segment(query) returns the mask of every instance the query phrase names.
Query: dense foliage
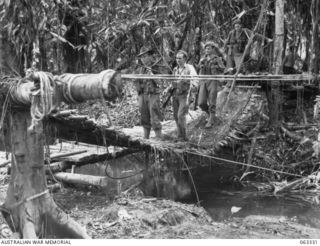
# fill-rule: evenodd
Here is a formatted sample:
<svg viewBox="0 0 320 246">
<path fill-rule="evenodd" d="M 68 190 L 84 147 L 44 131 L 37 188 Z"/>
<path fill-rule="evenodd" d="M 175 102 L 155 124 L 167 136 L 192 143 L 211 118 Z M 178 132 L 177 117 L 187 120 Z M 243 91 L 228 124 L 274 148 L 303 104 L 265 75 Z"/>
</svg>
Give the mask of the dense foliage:
<svg viewBox="0 0 320 246">
<path fill-rule="evenodd" d="M 163 67 L 170 72 L 174 62 L 172 58 L 175 51 L 182 48 L 189 51 L 191 62 L 195 63 L 199 60 L 201 53 L 201 45 L 208 39 L 214 40 L 221 48 L 228 33 L 232 27 L 232 20 L 240 18 L 247 28 L 253 29 L 257 20 L 262 1 L 238 0 L 172 0 L 109 0 L 103 1 L 83 0 L 79 1 L 71 0 L 38 1 L 34 0 L 1 0 L 1 19 L 2 38 L 13 46 L 12 57 L 16 56 L 20 74 L 34 62 L 40 69 L 56 73 L 69 72 L 93 72 L 108 68 L 124 69 L 134 67 L 136 56 L 142 45 L 147 44 L 152 46 L 158 51 Z M 312 18 L 310 12 L 312 1 L 286 1 L 286 35 L 288 43 L 294 43 L 303 53 L 307 67 L 309 63 L 311 43 Z M 273 39 L 274 25 L 274 1 L 270 1 L 262 24 L 258 32 Z M 271 55 L 270 50 L 265 50 L 266 55 Z"/>
</svg>

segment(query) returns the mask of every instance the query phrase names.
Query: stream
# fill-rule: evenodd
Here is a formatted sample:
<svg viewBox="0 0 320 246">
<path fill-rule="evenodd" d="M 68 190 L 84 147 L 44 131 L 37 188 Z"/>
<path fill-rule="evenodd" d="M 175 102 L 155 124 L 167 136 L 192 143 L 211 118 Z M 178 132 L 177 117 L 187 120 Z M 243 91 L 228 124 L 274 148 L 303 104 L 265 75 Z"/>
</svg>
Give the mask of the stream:
<svg viewBox="0 0 320 246">
<path fill-rule="evenodd" d="M 317 228 L 320 228 L 320 204 L 319 202 L 320 194 L 306 195 L 304 192 L 291 194 L 279 195 L 268 194 L 255 191 L 235 190 L 230 189 L 228 190 L 217 190 L 219 189 L 209 192 L 199 193 L 201 204 L 215 221 L 223 221 L 231 217 L 241 217 L 243 218 L 250 215 L 275 216 L 283 216 L 300 224 Z M 232 214 L 231 210 L 232 208 L 236 211 L 236 207 L 241 209 L 237 212 Z"/>
<path fill-rule="evenodd" d="M 245 187 L 240 188 L 233 185 L 222 184 L 217 181 L 220 174 L 217 168 L 211 170 L 205 169 L 198 172 L 194 177 L 195 185 L 196 185 L 201 206 L 205 208 L 215 222 L 222 222 L 232 217 L 238 217 L 243 218 L 252 215 L 279 217 L 283 217 L 303 225 L 320 229 L 320 194 L 309 192 L 300 191 L 278 195 L 274 195 L 271 191 L 259 191 L 256 189 Z M 192 184 L 187 173 L 179 173 L 166 172 L 163 176 L 159 177 L 152 175 L 147 179 L 143 189 L 144 194 L 148 196 L 164 197 L 165 198 L 182 202 L 195 204 L 197 201 Z M 119 177 L 142 170 L 141 164 L 134 168 L 131 160 L 124 158 L 122 162 L 116 161 L 109 172 L 112 176 Z M 103 165 L 96 165 L 95 167 L 91 166 L 80 167 L 79 172 L 94 175 L 104 175 L 106 167 Z M 142 178 L 142 174 L 131 178 L 121 180 L 121 186 L 124 190 L 131 185 L 137 183 Z M 114 191 L 119 193 L 119 180 L 111 180 L 106 189 L 108 193 Z M 232 214 L 231 209 L 241 208 L 240 210 Z M 124 169 L 132 172 L 127 171 L 123 173 Z"/>
</svg>

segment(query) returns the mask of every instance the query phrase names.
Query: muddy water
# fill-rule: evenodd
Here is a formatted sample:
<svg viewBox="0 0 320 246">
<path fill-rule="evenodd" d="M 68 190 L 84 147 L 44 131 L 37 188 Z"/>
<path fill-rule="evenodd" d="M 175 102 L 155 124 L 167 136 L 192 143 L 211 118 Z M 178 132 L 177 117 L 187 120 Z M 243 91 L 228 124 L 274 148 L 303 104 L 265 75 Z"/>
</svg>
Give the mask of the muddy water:
<svg viewBox="0 0 320 246">
<path fill-rule="evenodd" d="M 219 189 L 213 191 L 199 194 L 201 205 L 205 208 L 215 221 L 224 221 L 231 217 L 245 217 L 251 215 L 276 216 L 282 216 L 304 225 L 313 227 L 320 228 L 320 207 L 319 202 L 320 194 L 307 196 L 305 193 L 297 193 L 278 196 L 268 193 L 261 194 L 261 193 L 254 191 L 235 190 L 231 189 L 225 190 Z M 231 212 L 232 208 L 241 208 L 238 212 L 234 213 Z"/>
<path fill-rule="evenodd" d="M 320 194 L 311 194 L 307 195 L 305 192 L 290 194 L 279 195 L 275 196 L 270 192 L 263 192 L 251 189 L 241 189 L 228 185 L 221 185 L 221 180 L 216 177 L 220 174 L 216 168 L 211 171 L 207 170 L 199 172 L 193 174 L 195 184 L 201 204 L 216 222 L 227 220 L 232 217 L 244 217 L 252 215 L 273 216 L 282 216 L 301 224 L 317 228 L 320 228 Z M 136 163 L 129 159 L 124 158 L 121 162 L 117 161 L 111 162 L 109 167 L 99 164 L 94 167 L 93 166 L 83 167 L 79 169 L 79 173 L 84 173 L 94 175 L 105 175 L 106 169 L 113 177 L 122 177 L 132 173 L 138 173 L 129 179 L 111 179 L 106 188 L 107 192 L 119 193 L 134 184 L 144 181 L 140 186 L 146 196 L 156 196 L 188 203 L 197 203 L 194 191 L 194 187 L 187 172 L 166 172 L 161 175 L 154 175 L 154 172 L 140 173 L 144 166 L 141 160 Z M 231 214 L 232 207 L 242 208 L 238 212 Z"/>
</svg>

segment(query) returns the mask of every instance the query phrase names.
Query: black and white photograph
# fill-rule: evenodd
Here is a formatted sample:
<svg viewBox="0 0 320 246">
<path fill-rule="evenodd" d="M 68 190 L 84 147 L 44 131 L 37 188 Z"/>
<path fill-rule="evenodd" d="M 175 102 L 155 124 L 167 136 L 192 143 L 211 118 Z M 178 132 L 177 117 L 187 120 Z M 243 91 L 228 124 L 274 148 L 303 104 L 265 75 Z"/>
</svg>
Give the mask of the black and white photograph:
<svg viewBox="0 0 320 246">
<path fill-rule="evenodd" d="M 192 243 L 246 245 L 269 244 L 315 245 L 320 241 L 320 0 L 0 0 L 0 244 L 77 245 L 117 243 L 144 244 L 189 244 L 190 239 L 198 239 Z"/>
</svg>

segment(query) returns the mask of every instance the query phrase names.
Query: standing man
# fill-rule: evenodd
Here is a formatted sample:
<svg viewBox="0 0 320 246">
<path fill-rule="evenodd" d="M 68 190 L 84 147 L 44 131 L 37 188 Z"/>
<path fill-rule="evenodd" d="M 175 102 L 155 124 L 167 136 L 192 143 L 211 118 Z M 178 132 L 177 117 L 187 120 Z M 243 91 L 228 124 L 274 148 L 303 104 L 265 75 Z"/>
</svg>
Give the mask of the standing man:
<svg viewBox="0 0 320 246">
<path fill-rule="evenodd" d="M 216 105 L 218 89 L 218 85 L 219 81 L 207 80 L 201 80 L 200 83 L 198 102 L 199 107 L 209 115 L 207 124 L 204 126 L 209 129 L 213 124 L 216 119 Z M 220 53 L 217 46 L 213 42 L 209 41 L 204 45 L 205 51 L 205 56 L 200 60 L 199 67 L 200 68 L 199 75 L 208 75 L 223 74 L 225 67 L 221 57 L 217 55 Z"/>
<path fill-rule="evenodd" d="M 134 81 L 137 91 L 138 95 L 138 99 L 139 109 L 141 116 L 141 124 L 143 128 L 144 134 L 144 139 L 149 139 L 150 135 L 151 127 L 155 132 L 156 138 L 161 140 L 162 136 L 161 131 L 162 127 L 161 122 L 162 118 L 162 114 L 160 108 L 160 89 L 156 81 L 152 79 L 147 79 L 143 80 L 138 80 Z M 143 65 L 136 71 L 140 74 L 159 74 L 159 68 L 155 65 L 156 61 L 156 56 L 152 48 L 144 46 L 141 49 L 138 55 Z"/>
<path fill-rule="evenodd" d="M 173 113 L 177 128 L 177 136 L 178 140 L 183 141 L 187 141 L 188 139 L 186 133 L 186 116 L 188 112 L 189 108 L 189 98 L 191 89 L 196 88 L 197 84 L 195 80 L 191 81 L 188 79 L 178 79 L 172 83 L 172 87 L 173 93 L 172 97 Z M 193 76 L 197 75 L 195 68 L 191 65 L 186 63 L 187 58 L 187 54 L 184 50 L 179 50 L 176 55 L 176 59 L 177 65 L 173 71 L 173 75 L 177 76 L 178 78 L 187 75 Z"/>
<path fill-rule="evenodd" d="M 242 27 L 240 20 L 238 20 L 234 22 L 234 28 L 229 34 L 226 41 L 227 51 L 227 71 L 233 71 L 239 67 L 241 59 L 244 54 L 244 51 L 248 41 L 248 33 Z"/>
</svg>

